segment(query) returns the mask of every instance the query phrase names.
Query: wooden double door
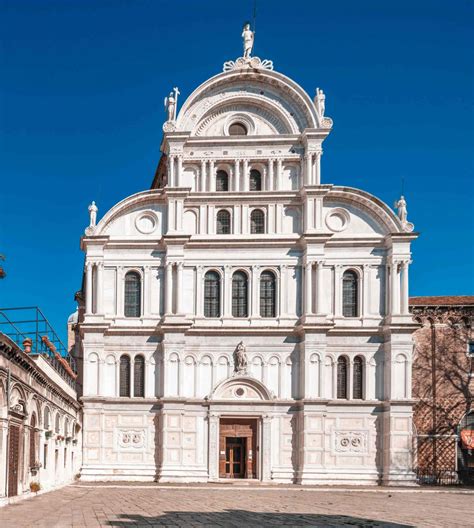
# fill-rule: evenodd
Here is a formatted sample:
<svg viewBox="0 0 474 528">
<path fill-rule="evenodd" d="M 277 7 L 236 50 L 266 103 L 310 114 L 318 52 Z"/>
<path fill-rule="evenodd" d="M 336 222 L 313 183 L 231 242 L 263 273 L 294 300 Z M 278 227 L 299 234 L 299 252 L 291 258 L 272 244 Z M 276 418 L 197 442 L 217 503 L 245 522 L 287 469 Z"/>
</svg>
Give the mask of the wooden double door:
<svg viewBox="0 0 474 528">
<path fill-rule="evenodd" d="M 257 419 L 220 419 L 220 426 L 219 453 L 219 478 L 257 478 Z"/>
<path fill-rule="evenodd" d="M 20 463 L 20 426 L 16 425 L 10 424 L 8 434 L 8 497 L 16 496 L 18 493 L 19 471 Z"/>
</svg>

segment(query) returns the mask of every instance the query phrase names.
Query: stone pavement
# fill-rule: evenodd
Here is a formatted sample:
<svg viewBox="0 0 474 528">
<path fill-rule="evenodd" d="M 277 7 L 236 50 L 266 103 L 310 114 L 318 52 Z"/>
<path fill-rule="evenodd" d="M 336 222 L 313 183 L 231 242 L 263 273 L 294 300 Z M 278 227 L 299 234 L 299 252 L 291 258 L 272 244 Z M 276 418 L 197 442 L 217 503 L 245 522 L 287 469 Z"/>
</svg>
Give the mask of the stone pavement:
<svg viewBox="0 0 474 528">
<path fill-rule="evenodd" d="M 119 527 L 123 528 L 160 526 L 187 527 L 203 526 L 214 527 L 318 526 L 323 527 L 359 526 L 364 527 L 467 527 L 474 517 L 474 490 L 418 488 L 411 490 L 380 488 L 313 488 L 293 486 L 277 486 L 195 485 L 173 486 L 130 483 L 84 483 L 70 486 L 4 507 L 0 511 L 0 524 L 1 528 L 46 527 Z"/>
</svg>

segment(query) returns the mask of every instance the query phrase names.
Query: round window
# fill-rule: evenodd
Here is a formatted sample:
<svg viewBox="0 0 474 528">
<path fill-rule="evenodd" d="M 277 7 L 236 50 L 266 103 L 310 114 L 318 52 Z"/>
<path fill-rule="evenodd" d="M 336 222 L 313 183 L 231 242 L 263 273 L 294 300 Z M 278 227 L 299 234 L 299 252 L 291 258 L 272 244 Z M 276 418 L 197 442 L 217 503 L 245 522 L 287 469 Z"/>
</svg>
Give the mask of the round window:
<svg viewBox="0 0 474 528">
<path fill-rule="evenodd" d="M 232 123 L 229 127 L 229 135 L 234 136 L 244 136 L 248 134 L 248 132 L 247 127 L 243 124 L 239 122 L 235 122 L 237 123 Z"/>
</svg>

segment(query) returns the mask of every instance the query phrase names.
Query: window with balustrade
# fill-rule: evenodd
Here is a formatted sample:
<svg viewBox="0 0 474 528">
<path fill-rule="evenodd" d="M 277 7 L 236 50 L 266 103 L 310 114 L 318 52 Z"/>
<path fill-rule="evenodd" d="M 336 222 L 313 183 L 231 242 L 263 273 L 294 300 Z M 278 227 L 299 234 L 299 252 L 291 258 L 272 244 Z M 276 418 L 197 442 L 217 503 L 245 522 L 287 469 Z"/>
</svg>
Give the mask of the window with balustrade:
<svg viewBox="0 0 474 528">
<path fill-rule="evenodd" d="M 124 313 L 125 317 L 140 317 L 141 313 L 141 278 L 139 272 L 131 271 L 125 275 L 125 284 L 124 307 Z"/>
<path fill-rule="evenodd" d="M 232 316 L 240 318 L 244 317 L 248 317 L 248 279 L 246 274 L 242 271 L 238 271 L 233 274 L 232 281 Z"/>
</svg>

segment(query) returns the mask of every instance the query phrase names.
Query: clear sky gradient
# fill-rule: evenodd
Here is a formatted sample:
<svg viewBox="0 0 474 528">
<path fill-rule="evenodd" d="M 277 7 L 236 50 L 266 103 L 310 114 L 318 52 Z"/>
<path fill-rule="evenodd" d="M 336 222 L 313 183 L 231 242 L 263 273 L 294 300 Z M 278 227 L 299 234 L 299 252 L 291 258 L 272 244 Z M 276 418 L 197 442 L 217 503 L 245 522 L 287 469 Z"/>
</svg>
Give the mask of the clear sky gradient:
<svg viewBox="0 0 474 528">
<path fill-rule="evenodd" d="M 39 305 L 63 337 L 67 316 L 75 310 L 74 293 L 80 288 L 83 259 L 78 242 L 88 222 L 87 206 L 93 198 L 99 206 L 99 218 L 118 201 L 131 194 L 149 188 L 158 162 L 164 112 L 163 99 L 175 85 L 181 89 L 181 103 L 200 83 L 221 71 L 223 62 L 241 56 L 241 24 L 252 17 L 253 0 L 216 1 L 98 0 L 0 0 L 0 184 L 0 253 L 5 254 L 7 277 L 0 281 L 0 306 Z M 375 0 L 294 1 L 258 0 L 254 55 L 274 60 L 275 69 L 294 79 L 313 96 L 317 85 L 326 91 L 326 114 L 333 118 L 335 127 L 323 147 L 322 182 L 363 188 L 391 205 L 399 197 L 404 177 L 409 219 L 421 235 L 413 245 L 410 295 L 474 294 L 473 217 L 473 1 L 401 0 L 390 2 Z"/>
</svg>

